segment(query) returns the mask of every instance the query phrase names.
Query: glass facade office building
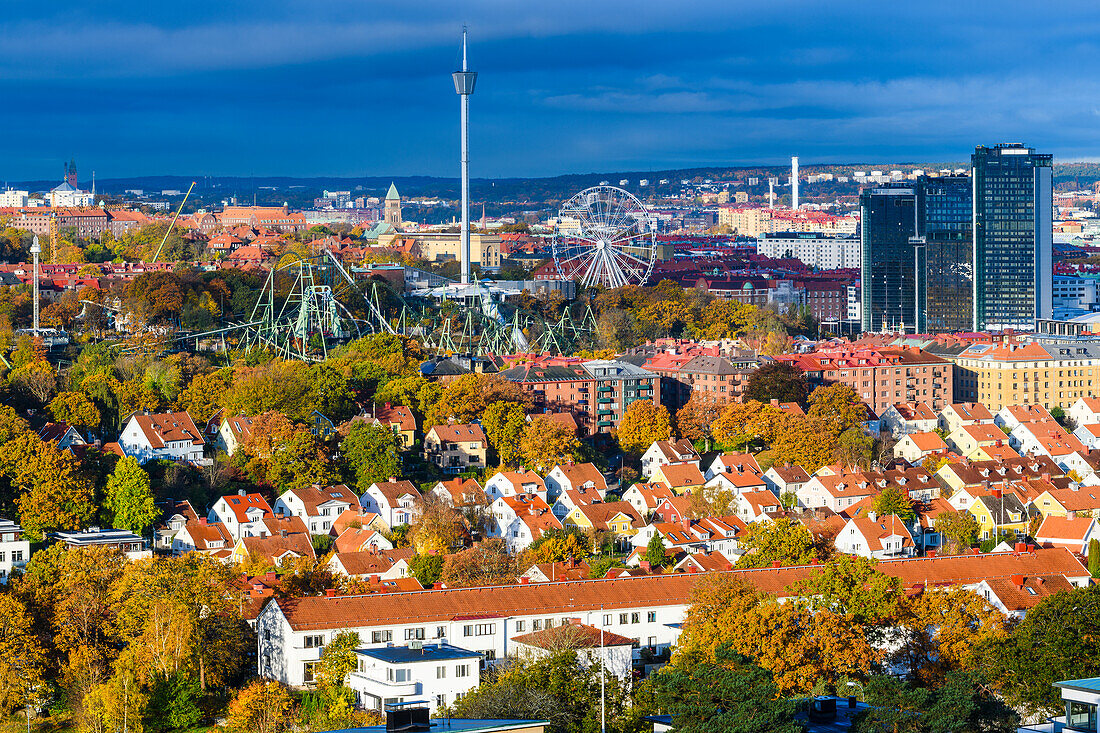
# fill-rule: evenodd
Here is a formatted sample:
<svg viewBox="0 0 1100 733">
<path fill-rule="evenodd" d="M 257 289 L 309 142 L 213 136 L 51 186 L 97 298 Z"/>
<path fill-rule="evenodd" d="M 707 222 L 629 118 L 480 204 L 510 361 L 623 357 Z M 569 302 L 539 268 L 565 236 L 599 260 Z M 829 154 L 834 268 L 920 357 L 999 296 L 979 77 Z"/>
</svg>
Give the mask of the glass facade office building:
<svg viewBox="0 0 1100 733">
<path fill-rule="evenodd" d="M 973 182 L 973 255 L 974 267 L 973 300 L 974 305 L 973 328 L 978 331 L 1033 327 L 1038 318 L 1051 318 L 1053 290 L 1052 265 L 1053 233 L 1052 156 L 1017 144 L 1003 144 L 990 148 L 978 146 L 972 156 Z"/>
<path fill-rule="evenodd" d="M 948 176 L 932 177 L 922 176 L 917 183 L 917 240 L 915 244 L 916 290 L 916 330 L 920 333 L 938 333 L 967 331 L 972 327 L 973 265 L 972 252 L 973 188 L 970 176 Z"/>
<path fill-rule="evenodd" d="M 864 189 L 860 195 L 862 331 L 893 331 L 915 332 L 916 322 L 917 283 L 915 262 L 916 212 L 916 187 L 906 184 L 888 184 Z"/>
</svg>

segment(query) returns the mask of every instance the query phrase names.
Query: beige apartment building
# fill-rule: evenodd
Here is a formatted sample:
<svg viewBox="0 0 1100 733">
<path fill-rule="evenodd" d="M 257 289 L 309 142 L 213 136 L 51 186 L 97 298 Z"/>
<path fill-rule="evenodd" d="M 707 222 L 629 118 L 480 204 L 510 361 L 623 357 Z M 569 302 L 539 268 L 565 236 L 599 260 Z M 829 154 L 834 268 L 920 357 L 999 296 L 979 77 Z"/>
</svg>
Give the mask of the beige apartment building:
<svg viewBox="0 0 1100 733">
<path fill-rule="evenodd" d="M 1079 398 L 1095 396 L 1100 385 L 1100 346 L 1074 343 L 1058 343 L 1044 344 L 999 343 L 972 345 L 954 359 L 958 367 L 968 370 L 976 384 L 976 399 L 994 413 L 1009 405 L 1038 404 L 1050 409 L 1055 407 L 1070 408 Z"/>
<path fill-rule="evenodd" d="M 733 206 L 720 206 L 718 212 L 718 224 L 729 226 L 741 235 L 754 237 L 764 233 L 773 233 L 772 216 L 771 210 L 762 208 L 745 208 Z"/>
</svg>

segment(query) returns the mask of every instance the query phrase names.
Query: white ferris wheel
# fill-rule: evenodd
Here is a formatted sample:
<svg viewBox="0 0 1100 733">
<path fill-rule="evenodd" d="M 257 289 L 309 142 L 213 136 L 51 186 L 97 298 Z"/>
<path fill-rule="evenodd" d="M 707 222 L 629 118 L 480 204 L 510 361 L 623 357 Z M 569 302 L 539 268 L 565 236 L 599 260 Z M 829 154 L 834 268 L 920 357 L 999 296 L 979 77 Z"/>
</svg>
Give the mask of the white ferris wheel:
<svg viewBox="0 0 1100 733">
<path fill-rule="evenodd" d="M 554 240 L 553 253 L 559 276 L 568 280 L 578 280 L 583 287 L 601 285 L 608 288 L 645 284 L 653 267 L 655 242 L 655 220 L 638 199 L 627 191 L 611 186 L 602 185 L 583 190 L 564 203 L 560 209 L 558 232 Z"/>
</svg>

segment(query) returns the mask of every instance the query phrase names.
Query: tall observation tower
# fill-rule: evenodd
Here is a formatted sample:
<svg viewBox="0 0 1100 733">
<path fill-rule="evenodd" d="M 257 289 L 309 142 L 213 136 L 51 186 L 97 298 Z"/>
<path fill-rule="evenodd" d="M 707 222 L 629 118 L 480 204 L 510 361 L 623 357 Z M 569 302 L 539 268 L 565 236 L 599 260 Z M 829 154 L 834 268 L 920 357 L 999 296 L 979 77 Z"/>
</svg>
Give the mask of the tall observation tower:
<svg viewBox="0 0 1100 733">
<path fill-rule="evenodd" d="M 471 279 L 471 257 L 469 203 L 469 169 L 468 136 L 469 98 L 474 91 L 478 72 L 468 71 L 466 40 L 467 31 L 463 26 L 462 61 L 462 69 L 452 74 L 456 92 L 460 97 L 461 176 L 461 232 L 460 236 L 461 260 L 461 284 L 468 284 Z"/>
</svg>

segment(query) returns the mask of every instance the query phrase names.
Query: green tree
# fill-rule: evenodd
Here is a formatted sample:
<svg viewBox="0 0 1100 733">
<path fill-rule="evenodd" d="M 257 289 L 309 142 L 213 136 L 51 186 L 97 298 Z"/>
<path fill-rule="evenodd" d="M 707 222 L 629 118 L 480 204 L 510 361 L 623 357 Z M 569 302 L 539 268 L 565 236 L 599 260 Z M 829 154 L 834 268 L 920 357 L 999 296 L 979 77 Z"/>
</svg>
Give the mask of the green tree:
<svg viewBox="0 0 1100 733">
<path fill-rule="evenodd" d="M 664 544 L 663 538 L 659 532 L 654 532 L 653 536 L 647 544 L 647 548 L 645 554 L 645 559 L 650 563 L 651 567 L 662 567 L 666 562 L 666 550 Z"/>
<path fill-rule="evenodd" d="M 662 405 L 656 405 L 651 400 L 638 399 L 628 405 L 620 420 L 617 431 L 617 437 L 620 447 L 627 453 L 640 457 L 655 441 L 668 439 L 672 435 L 668 410 Z"/>
<path fill-rule="evenodd" d="M 797 733 L 803 729 L 795 719 L 796 703 L 781 696 L 769 672 L 754 664 L 750 659 L 732 651 L 728 645 L 721 645 L 716 652 L 714 661 L 682 666 L 667 666 L 654 677 L 656 697 L 662 708 L 672 715 L 673 726 L 678 733 Z"/>
<path fill-rule="evenodd" d="M 1028 612 L 1007 640 L 992 640 L 976 655 L 987 663 L 987 677 L 996 685 L 1007 702 L 1017 708 L 1054 712 L 1062 708 L 1062 698 L 1054 683 L 1063 680 L 1100 677 L 1100 637 L 1095 632 L 1100 626 L 1100 584 L 1060 592 L 1046 598 Z"/>
<path fill-rule="evenodd" d="M 965 511 L 956 511 L 954 512 L 943 512 L 936 517 L 935 529 L 943 536 L 945 550 L 957 554 L 966 550 L 972 546 L 977 538 L 980 527 L 973 515 Z"/>
<path fill-rule="evenodd" d="M 1019 718 L 1013 710 L 991 693 L 984 681 L 977 674 L 962 672 L 950 672 L 942 678 L 942 684 L 934 688 L 914 686 L 895 676 L 873 676 L 864 687 L 868 708 L 860 713 L 853 722 L 852 733 L 1011 733 L 1017 729 Z"/>
<path fill-rule="evenodd" d="M 150 528 L 159 515 L 150 487 L 150 478 L 135 457 L 127 456 L 119 460 L 113 473 L 108 477 L 106 490 L 105 507 L 111 514 L 112 526 L 118 529 L 124 529 L 140 535 Z"/>
<path fill-rule="evenodd" d="M 347 435 L 341 442 L 340 449 L 350 474 L 349 478 L 355 483 L 358 493 L 362 494 L 374 483 L 387 480 L 400 475 L 400 459 L 398 453 L 397 436 L 390 428 L 378 425 L 370 425 L 364 422 L 356 422 L 352 426 Z"/>
<path fill-rule="evenodd" d="M 350 418 L 355 412 L 355 393 L 343 371 L 327 361 L 316 365 L 314 369 L 310 398 L 313 408 L 317 410 L 337 424 L 341 423 Z"/>
<path fill-rule="evenodd" d="M 518 466 L 520 458 L 520 444 L 527 425 L 525 411 L 521 403 L 509 402 L 495 402 L 487 406 L 481 420 L 481 424 L 491 445 L 497 452 L 501 465 Z"/>
<path fill-rule="evenodd" d="M 786 402 L 805 403 L 808 393 L 808 386 L 803 372 L 791 363 L 783 361 L 771 361 L 765 363 L 752 373 L 746 382 L 743 398 L 746 402 L 753 400 L 765 403 L 775 399 L 782 403 Z"/>
<path fill-rule="evenodd" d="M 881 517 L 887 517 L 891 515 L 896 515 L 906 522 L 912 522 L 915 517 L 911 499 L 896 486 L 891 485 L 884 488 L 872 502 L 872 509 Z"/>
<path fill-rule="evenodd" d="M 1088 567 L 1091 577 L 1096 578 L 1100 578 L 1100 540 L 1094 538 L 1090 540 L 1088 548 Z"/>
<path fill-rule="evenodd" d="M 418 554 L 411 559 L 409 565 L 409 573 L 426 588 L 430 588 L 434 583 L 438 582 L 441 576 L 444 560 L 443 556 L 436 554 L 422 555 Z"/>
<path fill-rule="evenodd" d="M 768 567 L 778 562 L 783 565 L 803 565 L 808 564 L 817 558 L 812 535 L 804 525 L 793 519 L 783 518 L 750 523 L 740 544 L 745 551 L 737 563 L 737 567 L 748 568 Z"/>
<path fill-rule="evenodd" d="M 881 625 L 895 618 L 901 593 L 901 582 L 899 578 L 887 575 L 877 569 L 877 560 L 843 554 L 824 564 L 818 572 L 794 584 L 789 590 L 803 599 L 811 610 L 827 609 L 835 613 L 852 618 L 855 623 Z"/>
<path fill-rule="evenodd" d="M 144 723 L 149 730 L 186 730 L 195 727 L 202 718 L 202 712 L 198 705 L 202 695 L 198 680 L 184 672 L 178 671 L 168 675 L 155 673 L 150 685 L 149 698 Z"/>
</svg>

